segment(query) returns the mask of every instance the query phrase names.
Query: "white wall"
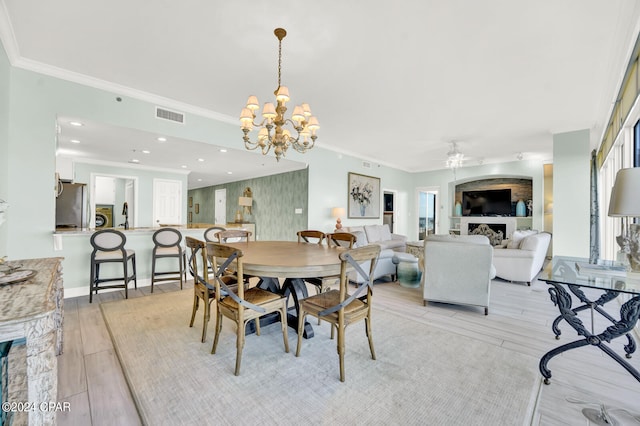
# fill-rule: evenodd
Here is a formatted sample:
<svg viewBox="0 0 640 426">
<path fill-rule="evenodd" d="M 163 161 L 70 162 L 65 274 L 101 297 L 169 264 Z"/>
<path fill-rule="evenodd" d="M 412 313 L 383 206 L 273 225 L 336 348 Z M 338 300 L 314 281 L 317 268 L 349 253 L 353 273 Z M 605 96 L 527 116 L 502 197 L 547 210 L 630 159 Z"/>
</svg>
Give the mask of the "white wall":
<svg viewBox="0 0 640 426">
<path fill-rule="evenodd" d="M 348 194 L 348 173 L 353 172 L 369 176 L 381 178 L 381 193 L 385 191 L 395 191 L 397 195 L 395 208 L 396 214 L 395 233 L 407 235 L 410 231 L 409 226 L 413 214 L 411 196 L 413 179 L 411 174 L 374 163 L 369 168 L 363 167 L 363 160 L 331 151 L 319 149 L 315 149 L 305 154 L 305 159 L 309 164 L 309 227 L 326 232 L 333 232 L 335 225 L 335 218 L 331 217 L 331 207 L 343 207 L 347 212 Z M 377 219 L 362 219 L 348 218 L 347 213 L 341 218 L 343 226 L 352 226 L 370 224 L 382 224 L 383 198 L 381 194 L 380 217 Z"/>
<path fill-rule="evenodd" d="M 553 135 L 553 154 L 554 158 L 553 177 L 553 226 L 554 232 L 553 245 L 554 255 L 589 257 L 590 229 L 590 152 L 589 129 L 570 132 Z"/>
</svg>

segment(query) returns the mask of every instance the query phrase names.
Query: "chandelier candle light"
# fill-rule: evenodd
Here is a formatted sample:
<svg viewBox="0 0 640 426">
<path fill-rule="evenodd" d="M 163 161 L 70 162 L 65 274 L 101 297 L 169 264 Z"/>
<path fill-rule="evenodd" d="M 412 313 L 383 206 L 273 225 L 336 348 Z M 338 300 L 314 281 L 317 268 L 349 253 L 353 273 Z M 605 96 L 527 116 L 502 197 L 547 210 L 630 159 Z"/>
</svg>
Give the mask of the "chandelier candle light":
<svg viewBox="0 0 640 426">
<path fill-rule="evenodd" d="M 286 109 L 286 103 L 290 100 L 288 88 L 281 85 L 281 52 L 282 40 L 286 35 L 286 31 L 280 27 L 273 31 L 279 41 L 278 58 L 278 86 L 275 92 L 277 106 L 270 102 L 265 103 L 262 112 L 263 119 L 259 124 L 255 123 L 255 111 L 260 108 L 257 97 L 252 95 L 248 99 L 246 106 L 242 110 L 240 118 L 245 148 L 249 150 L 261 149 L 263 155 L 267 154 L 273 146 L 277 161 L 286 154 L 287 149 L 291 146 L 297 151 L 303 153 L 313 148 L 317 138 L 316 131 L 320 128 L 317 118 L 312 115 L 309 105 L 305 103 L 295 106 L 291 118 L 285 118 Z M 255 126 L 259 129 L 256 141 L 252 141 L 249 134 Z M 288 122 L 295 131 L 295 138 L 290 130 L 285 128 Z"/>
</svg>

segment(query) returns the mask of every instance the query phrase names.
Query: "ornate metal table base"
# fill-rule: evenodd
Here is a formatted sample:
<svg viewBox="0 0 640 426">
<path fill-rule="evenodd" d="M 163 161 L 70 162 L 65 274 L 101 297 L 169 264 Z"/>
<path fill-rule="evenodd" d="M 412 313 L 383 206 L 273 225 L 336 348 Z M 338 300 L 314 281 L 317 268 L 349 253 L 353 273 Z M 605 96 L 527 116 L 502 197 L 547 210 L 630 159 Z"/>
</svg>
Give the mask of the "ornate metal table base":
<svg viewBox="0 0 640 426">
<path fill-rule="evenodd" d="M 287 320 L 288 326 L 292 328 L 297 332 L 298 328 L 298 323 L 299 301 L 309 296 L 308 295 L 306 285 L 303 279 L 295 278 L 286 278 L 281 289 L 278 278 L 265 277 L 261 277 L 258 287 L 276 293 L 282 294 L 289 300 L 290 295 L 293 297 L 294 307 L 287 307 Z M 261 326 L 268 325 L 280 321 L 280 316 L 276 313 L 272 315 L 263 316 L 260 322 Z M 308 339 L 314 336 L 313 328 L 309 322 L 305 321 L 303 337 Z M 251 321 L 248 325 L 247 333 L 255 333 L 255 324 Z"/>
<path fill-rule="evenodd" d="M 557 324 L 563 319 L 584 339 L 577 340 L 558 347 L 546 353 L 540 360 L 539 369 L 544 378 L 544 384 L 550 384 L 551 372 L 547 367 L 548 362 L 555 356 L 568 350 L 588 345 L 596 346 L 616 361 L 640 382 L 640 372 L 605 344 L 623 335 L 627 337 L 628 343 L 625 347 L 626 356 L 629 358 L 636 348 L 635 342 L 629 333 L 637 322 L 640 316 L 640 296 L 635 296 L 623 304 L 620 309 L 620 320 L 617 321 L 599 307 L 609 301 L 615 299 L 619 292 L 612 290 L 607 290 L 603 296 L 594 302 L 589 301 L 577 285 L 568 285 L 569 289 L 586 304 L 571 310 L 572 302 L 571 295 L 566 291 L 563 284 L 548 282 L 552 287 L 548 290 L 552 301 L 559 308 L 560 316 L 554 320 L 552 328 L 557 338 L 561 334 Z M 577 313 L 588 308 L 592 308 L 614 323 L 601 333 L 595 334 L 585 328 Z"/>
</svg>

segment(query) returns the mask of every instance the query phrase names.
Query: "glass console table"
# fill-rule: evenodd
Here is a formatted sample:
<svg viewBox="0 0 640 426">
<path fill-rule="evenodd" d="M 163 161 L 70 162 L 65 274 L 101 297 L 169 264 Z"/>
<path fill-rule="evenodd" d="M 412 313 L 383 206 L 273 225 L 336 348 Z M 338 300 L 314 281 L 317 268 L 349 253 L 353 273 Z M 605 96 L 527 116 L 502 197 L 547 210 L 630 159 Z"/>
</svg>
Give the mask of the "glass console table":
<svg viewBox="0 0 640 426">
<path fill-rule="evenodd" d="M 544 384 L 550 384 L 551 372 L 547 365 L 552 358 L 566 351 L 588 345 L 596 346 L 628 371 L 636 380 L 640 381 L 640 372 L 606 344 L 623 335 L 627 340 L 624 350 L 626 358 L 631 358 L 637 346 L 631 333 L 640 316 L 640 273 L 627 273 L 622 265 L 611 261 L 599 261 L 595 264 L 590 264 L 586 258 L 555 256 L 538 278 L 550 285 L 548 291 L 552 300 L 561 314 L 553 321 L 552 328 L 557 340 L 560 335 L 559 323 L 564 319 L 582 338 L 560 346 L 544 354 L 539 363 L 539 369 L 544 378 Z M 601 307 L 626 292 L 630 298 L 620 306 L 620 316 L 617 320 Z M 597 312 L 613 324 L 600 333 L 593 331 L 594 316 Z M 591 328 L 587 329 L 577 314 L 588 309 L 591 314 Z M 590 300 L 584 292 L 584 288 L 601 290 L 602 294 L 595 300 Z M 570 293 L 576 296 L 583 304 L 572 308 L 572 298 Z"/>
</svg>

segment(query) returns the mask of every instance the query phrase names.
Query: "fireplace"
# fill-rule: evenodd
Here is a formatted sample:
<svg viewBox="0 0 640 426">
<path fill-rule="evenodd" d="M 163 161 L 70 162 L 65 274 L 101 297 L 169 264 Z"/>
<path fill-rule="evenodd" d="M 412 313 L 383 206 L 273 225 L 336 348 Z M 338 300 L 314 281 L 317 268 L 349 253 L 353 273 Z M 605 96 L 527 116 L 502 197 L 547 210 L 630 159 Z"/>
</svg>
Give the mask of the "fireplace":
<svg viewBox="0 0 640 426">
<path fill-rule="evenodd" d="M 478 223 L 474 223 L 470 222 L 468 225 L 467 232 L 470 234 L 477 228 L 481 225 L 484 224 L 488 226 L 492 231 L 497 232 L 495 233 L 502 232 L 502 236 L 506 236 L 506 231 L 507 227 L 505 223 L 498 223 L 486 224 L 480 220 L 479 219 Z"/>
<path fill-rule="evenodd" d="M 505 238 L 509 238 L 517 228 L 517 221 L 515 217 L 487 216 L 478 217 L 480 216 L 469 216 L 460 218 L 460 233 L 463 235 L 470 234 L 468 233 L 482 224 L 486 224 L 491 229 L 497 232 L 502 231 Z"/>
</svg>

